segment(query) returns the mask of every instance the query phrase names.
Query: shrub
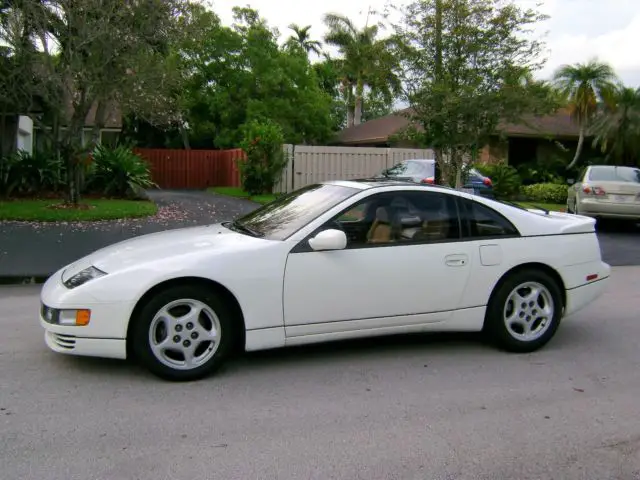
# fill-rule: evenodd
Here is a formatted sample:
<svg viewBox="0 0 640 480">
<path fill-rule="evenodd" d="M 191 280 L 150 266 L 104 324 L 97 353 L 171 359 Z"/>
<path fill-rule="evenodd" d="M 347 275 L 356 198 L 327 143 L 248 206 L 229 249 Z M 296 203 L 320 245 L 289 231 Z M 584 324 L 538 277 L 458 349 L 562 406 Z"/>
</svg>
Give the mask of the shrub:
<svg viewBox="0 0 640 480">
<path fill-rule="evenodd" d="M 568 186 L 554 183 L 541 183 L 525 186 L 522 189 L 522 193 L 528 200 L 545 203 L 563 204 L 566 203 L 568 191 Z"/>
<path fill-rule="evenodd" d="M 23 151 L 19 151 L 0 160 L 0 194 L 4 196 L 19 195 L 31 195 L 46 192 L 58 192 L 65 184 L 65 172 L 64 163 L 53 152 L 35 152 L 33 155 Z"/>
<path fill-rule="evenodd" d="M 478 164 L 474 166 L 479 172 L 491 179 L 494 193 L 497 198 L 508 198 L 517 194 L 522 183 L 517 171 L 515 168 L 503 162 L 493 164 Z"/>
<path fill-rule="evenodd" d="M 268 120 L 253 120 L 243 125 L 243 140 L 240 145 L 246 154 L 246 159 L 240 162 L 239 166 L 244 190 L 251 195 L 271 194 L 274 185 L 279 178 L 287 162 L 283 150 L 284 137 L 281 128 L 276 124 Z"/>
<path fill-rule="evenodd" d="M 106 196 L 127 197 L 138 197 L 140 190 L 157 186 L 152 180 L 149 166 L 146 161 L 136 154 L 129 148 L 122 145 L 111 149 L 102 145 L 97 145 L 93 151 L 92 156 L 92 162 L 88 167 L 86 187 L 89 192 L 98 192 Z"/>
</svg>

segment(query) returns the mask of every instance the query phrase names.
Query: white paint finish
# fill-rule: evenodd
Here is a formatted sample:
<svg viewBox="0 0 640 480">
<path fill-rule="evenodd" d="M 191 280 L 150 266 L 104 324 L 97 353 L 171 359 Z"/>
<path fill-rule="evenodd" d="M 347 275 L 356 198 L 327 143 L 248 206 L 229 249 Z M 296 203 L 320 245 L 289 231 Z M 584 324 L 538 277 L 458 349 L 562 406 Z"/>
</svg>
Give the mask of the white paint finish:
<svg viewBox="0 0 640 480">
<path fill-rule="evenodd" d="M 503 255 L 501 247 L 497 244 L 490 244 L 486 245 L 480 245 L 479 250 L 481 264 L 484 266 L 497 266 L 501 264 Z"/>
<path fill-rule="evenodd" d="M 484 307 L 470 309 L 458 310 L 449 315 L 447 320 L 439 321 L 429 321 L 422 323 L 411 323 L 406 316 L 398 318 L 399 324 L 391 326 L 373 328 L 369 326 L 361 329 L 332 330 L 327 333 L 318 333 L 286 337 L 286 346 L 291 346 L 352 339 L 389 335 L 429 332 L 476 332 L 482 329 L 485 313 Z M 437 315 L 423 315 L 423 319 L 433 320 Z M 346 324 L 355 326 L 356 322 L 350 322 Z"/>
<path fill-rule="evenodd" d="M 103 355 L 113 347 L 102 346 L 100 338 L 124 339 L 134 306 L 149 289 L 167 280 L 195 277 L 217 282 L 232 293 L 240 304 L 248 331 L 245 348 L 252 351 L 285 345 L 285 330 L 303 343 L 378 334 L 441 330 L 462 331 L 479 330 L 484 319 L 484 308 L 498 280 L 513 268 L 530 263 L 547 265 L 559 274 L 568 290 L 585 284 L 587 275 L 597 273 L 600 279 L 609 275 L 610 267 L 602 262 L 593 220 L 586 217 L 528 211 L 449 189 L 414 185 L 371 187 L 365 184 L 343 181 L 334 183 L 357 188 L 359 192 L 309 223 L 286 241 L 272 241 L 234 233 L 220 225 L 173 230 L 134 238 L 97 251 L 54 274 L 42 287 L 41 298 L 46 305 L 56 308 L 91 308 L 92 318 L 88 327 L 41 325 L 50 332 L 77 336 L 82 328 L 82 354 Z M 525 236 L 519 238 L 465 241 L 435 244 L 380 247 L 290 254 L 293 247 L 339 212 L 369 195 L 392 191 L 422 191 L 426 189 L 481 202 L 505 215 Z M 568 311 L 576 312 L 602 294 L 605 283 L 598 283 L 568 292 Z M 71 290 L 63 286 L 62 280 L 93 264 L 109 274 Z M 495 245 L 502 255 L 498 261 Z"/>
<path fill-rule="evenodd" d="M 283 327 L 273 327 L 275 328 L 270 328 L 246 331 L 245 338 L 245 351 L 254 351 L 282 347 L 285 343 L 285 331 Z"/>
<path fill-rule="evenodd" d="M 299 325 L 371 318 L 388 317 L 454 310 L 458 306 L 466 285 L 470 269 L 468 265 L 451 267 L 446 264 L 446 257 L 450 255 L 468 255 L 469 244 L 461 242 L 423 245 L 378 247 L 333 251 L 290 254 L 286 266 L 284 284 L 284 318 L 286 327 Z M 392 325 L 394 320 L 390 317 L 389 321 Z"/>
<path fill-rule="evenodd" d="M 107 304 L 95 304 L 85 301 L 66 305 L 58 303 L 57 306 L 62 306 L 66 309 L 87 309 L 91 310 L 91 316 L 90 323 L 85 326 L 70 326 L 54 325 L 47 323 L 41 318 L 41 325 L 48 330 L 56 333 L 65 334 L 90 338 L 111 338 L 122 339 L 126 338 L 126 334 L 128 321 L 119 320 L 124 318 L 128 319 L 135 305 L 134 302 L 115 302 Z M 42 301 L 49 306 L 46 300 Z"/>
<path fill-rule="evenodd" d="M 575 314 L 592 303 L 604 294 L 609 287 L 611 280 L 609 275 L 601 280 L 593 282 L 583 286 L 568 290 L 566 294 L 567 299 L 565 311 L 565 316 Z"/>
<path fill-rule="evenodd" d="M 55 333 L 48 330 L 45 333 L 45 343 L 50 349 L 58 353 L 71 355 L 119 359 L 123 360 L 126 359 L 126 340 L 122 339 L 103 339 L 76 337 L 74 340 L 75 344 L 72 349 L 61 348 L 54 339 Z"/>
<path fill-rule="evenodd" d="M 130 301 L 134 305 L 149 289 L 162 282 L 177 278 L 193 277 L 213 280 L 228 289 L 238 299 L 248 329 L 282 326 L 282 280 L 286 258 L 291 246 L 288 242 L 263 240 L 235 233 L 219 225 L 172 230 L 138 237 L 102 249 L 80 260 L 67 268 L 64 275 L 64 280 L 92 264 L 109 274 L 70 291 L 61 284 L 51 279 L 44 285 L 43 293 L 55 289 L 60 302 L 75 302 L 78 295 L 84 298 L 91 296 L 94 304 Z"/>
<path fill-rule="evenodd" d="M 401 330 L 406 327 L 421 326 L 433 323 L 445 322 L 451 315 L 451 311 L 411 315 L 401 315 L 392 317 L 368 318 L 364 319 L 347 321 L 339 321 L 327 323 L 319 323 L 291 326 L 286 326 L 285 331 L 287 338 L 292 337 L 358 331 L 363 332 L 370 329 L 389 328 L 397 328 Z"/>
</svg>

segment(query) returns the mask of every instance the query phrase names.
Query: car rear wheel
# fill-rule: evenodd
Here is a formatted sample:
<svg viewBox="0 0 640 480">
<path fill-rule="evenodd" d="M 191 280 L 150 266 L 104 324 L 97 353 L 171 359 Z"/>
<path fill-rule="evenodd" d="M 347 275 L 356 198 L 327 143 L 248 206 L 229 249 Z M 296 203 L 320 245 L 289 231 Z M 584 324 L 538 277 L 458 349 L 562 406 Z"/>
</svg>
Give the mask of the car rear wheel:
<svg viewBox="0 0 640 480">
<path fill-rule="evenodd" d="M 155 295 L 144 305 L 135 321 L 133 332 L 133 347 L 137 356 L 145 367 L 154 374 L 163 379 L 175 381 L 184 381 L 200 379 L 210 374 L 221 365 L 228 356 L 234 343 L 235 331 L 234 318 L 224 302 L 212 291 L 198 285 L 169 287 Z"/>
<path fill-rule="evenodd" d="M 515 273 L 506 278 L 495 290 L 488 305 L 485 321 L 485 330 L 499 347 L 508 351 L 524 353 L 535 351 L 548 343 L 555 334 L 562 318 L 563 310 L 562 297 L 560 287 L 554 279 L 544 272 L 532 269 L 527 269 Z"/>
</svg>

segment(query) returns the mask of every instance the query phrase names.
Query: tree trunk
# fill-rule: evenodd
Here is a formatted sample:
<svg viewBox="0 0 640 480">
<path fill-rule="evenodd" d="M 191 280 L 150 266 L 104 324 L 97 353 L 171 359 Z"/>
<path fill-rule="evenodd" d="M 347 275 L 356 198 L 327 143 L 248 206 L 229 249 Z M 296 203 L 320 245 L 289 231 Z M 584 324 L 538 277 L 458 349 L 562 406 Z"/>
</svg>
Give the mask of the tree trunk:
<svg viewBox="0 0 640 480">
<path fill-rule="evenodd" d="M 354 126 L 354 120 L 355 114 L 354 110 L 353 97 L 352 85 L 345 80 L 343 83 L 343 88 L 345 99 L 346 108 L 346 112 L 347 128 Z"/>
<path fill-rule="evenodd" d="M 455 188 L 458 189 L 462 188 L 463 184 L 462 179 L 462 175 L 463 167 L 462 162 L 459 162 L 457 154 L 456 153 L 455 163 L 454 161 L 455 169 Z"/>
<path fill-rule="evenodd" d="M 581 125 L 580 129 L 578 143 L 576 150 L 575 156 L 571 162 L 566 168 L 568 170 L 572 169 L 577 163 L 580 155 L 582 151 L 585 137 L 585 127 Z"/>
<path fill-rule="evenodd" d="M 436 0 L 435 25 L 435 80 L 438 84 L 442 79 L 442 0 Z M 447 185 L 450 179 L 448 175 L 448 169 L 443 156 L 443 150 L 439 147 L 434 149 L 436 164 L 440 167 L 441 173 L 441 178 L 436 180 L 436 184 L 439 180 L 442 185 Z"/>
<path fill-rule="evenodd" d="M 362 79 L 358 79 L 356 87 L 355 97 L 354 112 L 354 125 L 358 125 L 361 124 L 362 116 L 363 97 L 364 85 Z"/>
<path fill-rule="evenodd" d="M 106 121 L 106 112 L 107 114 L 106 102 L 102 101 L 98 101 L 96 111 L 93 129 L 92 127 L 90 149 L 92 150 L 100 141 L 101 135 L 100 137 L 101 129 L 103 128 Z"/>
<path fill-rule="evenodd" d="M 179 132 L 181 136 L 183 144 L 185 150 L 190 150 L 190 143 L 188 133 L 187 131 L 184 127 L 184 123 L 180 121 L 179 128 Z"/>
</svg>

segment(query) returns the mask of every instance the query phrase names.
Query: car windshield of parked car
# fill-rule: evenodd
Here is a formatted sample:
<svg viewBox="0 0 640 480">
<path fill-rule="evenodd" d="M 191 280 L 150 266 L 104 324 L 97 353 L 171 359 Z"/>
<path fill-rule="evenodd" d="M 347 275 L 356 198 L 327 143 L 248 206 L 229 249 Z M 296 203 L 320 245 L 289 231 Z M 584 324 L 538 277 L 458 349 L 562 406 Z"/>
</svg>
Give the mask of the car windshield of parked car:
<svg viewBox="0 0 640 480">
<path fill-rule="evenodd" d="M 395 165 L 385 171 L 385 175 L 392 177 L 399 176 L 397 177 L 412 176 L 422 176 L 426 178 L 434 175 L 432 163 L 425 161 L 406 161 Z"/>
<path fill-rule="evenodd" d="M 243 233 L 262 238 L 274 240 L 284 240 L 319 216 L 353 195 L 359 193 L 360 189 L 330 184 L 313 184 L 280 197 L 273 201 L 236 220 L 225 225 L 230 228 Z"/>
<path fill-rule="evenodd" d="M 617 166 L 598 166 L 594 167 L 591 167 L 588 177 L 590 181 L 614 181 L 623 182 L 640 183 L 640 169 L 631 167 Z"/>
</svg>

